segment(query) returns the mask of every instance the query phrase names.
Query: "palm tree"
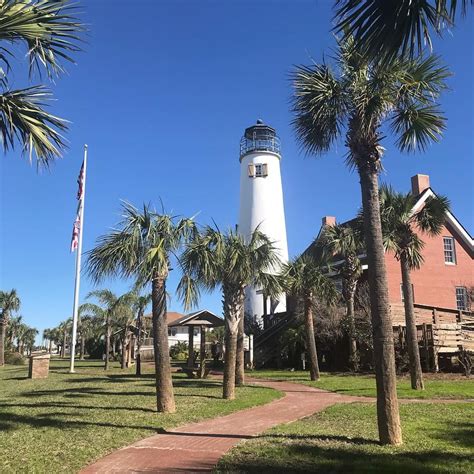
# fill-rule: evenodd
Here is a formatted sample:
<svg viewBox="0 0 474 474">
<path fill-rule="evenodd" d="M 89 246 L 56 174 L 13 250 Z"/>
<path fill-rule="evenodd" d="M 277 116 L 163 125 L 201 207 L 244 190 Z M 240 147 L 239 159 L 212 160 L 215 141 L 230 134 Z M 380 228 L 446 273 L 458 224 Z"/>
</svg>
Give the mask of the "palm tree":
<svg viewBox="0 0 474 474">
<path fill-rule="evenodd" d="M 41 85 L 36 85 L 22 89 L 11 90 L 8 75 L 11 70 L 9 60 L 18 56 L 22 57 L 24 47 L 29 63 L 30 80 L 36 71 L 39 75 L 44 68 L 50 80 L 64 71 L 61 61 L 74 62 L 70 54 L 79 51 L 78 43 L 80 34 L 84 28 L 74 15 L 77 8 L 66 0 L 17 1 L 5 0 L 0 3 L 0 62 L 4 64 L 0 74 L 0 131 L 3 137 L 1 142 L 4 152 L 14 148 L 17 140 L 23 152 L 28 152 L 31 163 L 33 151 L 36 155 L 37 164 L 46 166 L 60 155 L 66 144 L 60 132 L 67 130 L 67 122 L 47 112 L 44 107 L 52 97 L 51 91 Z"/>
<path fill-rule="evenodd" d="M 117 275 L 125 277 L 135 277 L 141 287 L 151 282 L 152 290 L 152 314 L 156 384 L 157 408 L 159 412 L 174 412 L 175 408 L 168 343 L 166 283 L 170 270 L 171 257 L 194 230 L 195 226 L 191 218 L 178 220 L 171 215 L 154 213 L 148 206 L 144 206 L 142 213 L 126 202 L 123 207 L 124 215 L 119 229 L 99 238 L 97 245 L 89 254 L 87 265 L 89 274 L 98 282 L 108 275 Z"/>
<path fill-rule="evenodd" d="M 111 346 L 111 340 L 113 325 L 128 311 L 130 302 L 132 295 L 128 293 L 118 296 L 110 290 L 106 289 L 92 291 L 87 295 L 86 299 L 95 298 L 99 304 L 85 303 L 80 306 L 80 311 L 91 314 L 104 323 L 105 332 L 104 336 L 105 342 L 105 357 L 104 370 L 108 370 L 109 366 Z"/>
<path fill-rule="evenodd" d="M 19 298 L 15 289 L 13 289 L 8 292 L 4 291 L 0 291 L 0 366 L 4 366 L 5 339 L 6 331 L 12 312 L 19 310 L 21 302 Z"/>
<path fill-rule="evenodd" d="M 23 343 L 26 349 L 28 355 L 31 355 L 31 353 L 35 344 L 36 337 L 39 332 L 36 328 L 31 327 L 27 326 L 23 336 Z"/>
<path fill-rule="evenodd" d="M 360 260 L 358 256 L 363 249 L 363 238 L 356 225 L 328 225 L 324 227 L 319 244 L 328 257 L 338 256 L 342 258 L 343 262 L 338 272 L 341 277 L 342 283 L 342 295 L 346 304 L 346 314 L 348 326 L 350 362 L 352 369 L 357 371 L 359 366 L 359 359 L 355 334 L 355 314 L 354 307 L 357 284 L 359 278 L 362 272 L 362 268 Z"/>
<path fill-rule="evenodd" d="M 136 375 L 139 376 L 141 375 L 141 350 L 143 323 L 143 319 L 145 311 L 151 302 L 151 295 L 142 295 L 136 294 L 133 306 L 137 316 L 136 318 L 137 334 L 137 343 L 136 366 Z"/>
<path fill-rule="evenodd" d="M 444 88 L 448 70 L 440 65 L 437 57 L 409 59 L 399 59 L 389 63 L 370 63 L 355 49 L 353 41 L 340 42 L 335 62 L 338 72 L 326 63 L 297 68 L 294 74 L 294 123 L 298 139 L 309 154 L 321 154 L 327 151 L 344 132 L 347 149 L 347 163 L 358 171 L 361 186 L 365 241 L 368 259 L 377 388 L 377 410 L 380 441 L 384 444 L 398 444 L 402 442 L 397 397 L 393 337 L 389 306 L 379 199 L 378 176 L 381 169 L 383 152 L 381 126 L 388 122 L 397 139 L 397 145 L 403 151 L 424 150 L 429 143 L 439 140 L 445 127 L 445 119 L 435 101 Z"/>
<path fill-rule="evenodd" d="M 422 251 L 425 244 L 418 235 L 417 230 L 430 235 L 438 235 L 443 228 L 446 214 L 449 210 L 449 203 L 446 197 L 440 196 L 435 198 L 429 197 L 421 209 L 413 210 L 418 198 L 410 193 L 405 194 L 396 192 L 390 186 L 382 186 L 380 192 L 380 199 L 382 223 L 384 234 L 385 249 L 393 252 L 401 267 L 402 284 L 405 313 L 411 382 L 412 389 L 423 391 L 424 387 L 417 336 L 416 320 L 414 312 L 414 298 L 411 280 L 411 271 L 420 268 L 423 263 Z"/>
<path fill-rule="evenodd" d="M 71 333 L 72 327 L 72 318 L 68 318 L 67 320 L 61 322 L 58 327 L 58 331 L 60 335 L 61 345 L 61 350 L 60 357 L 65 359 L 66 355 L 66 348 L 68 339 L 68 335 Z"/>
<path fill-rule="evenodd" d="M 306 347 L 309 354 L 310 368 L 310 377 L 313 382 L 319 380 L 320 376 L 315 336 L 313 313 L 313 306 L 316 298 L 323 300 L 329 304 L 335 301 L 337 293 L 333 282 L 325 275 L 323 266 L 313 258 L 307 255 L 303 255 L 283 266 L 281 275 L 283 282 L 283 286 L 288 293 L 302 300 L 306 334 Z"/>
<path fill-rule="evenodd" d="M 14 342 L 17 337 L 18 331 L 20 327 L 23 322 L 23 318 L 20 314 L 14 317 L 11 317 L 8 323 L 5 340 L 5 348 L 8 349 L 13 350 L 14 346 Z"/>
<path fill-rule="evenodd" d="M 134 313 L 132 307 L 132 305 L 135 299 L 135 293 L 128 293 L 128 299 L 127 304 L 123 306 L 122 310 L 114 322 L 117 327 L 118 331 L 121 332 L 121 368 L 124 369 L 128 366 L 129 362 L 128 357 L 129 352 L 128 351 L 129 345 L 131 341 L 130 325 L 132 324 L 134 317 Z"/>
<path fill-rule="evenodd" d="M 370 58 L 392 59 L 398 55 L 402 56 L 407 54 L 413 57 L 417 54 L 421 54 L 426 44 L 432 49 L 431 35 L 432 31 L 441 36 L 444 29 L 452 27 L 459 14 L 465 17 L 469 3 L 473 6 L 474 0 L 428 0 L 424 1 L 402 0 L 337 0 L 335 15 L 336 24 L 335 28 L 336 32 L 343 32 L 346 38 L 353 36 L 359 48 L 367 53 Z"/>
<path fill-rule="evenodd" d="M 210 291 L 220 287 L 223 295 L 223 309 L 225 321 L 225 362 L 223 388 L 223 398 L 228 399 L 235 399 L 235 382 L 237 339 L 239 323 L 243 316 L 244 296 L 246 286 L 255 285 L 263 287 L 269 295 L 282 293 L 277 278 L 268 272 L 281 264 L 272 242 L 263 234 L 256 229 L 252 234 L 248 242 L 240 235 L 230 230 L 224 234 L 207 226 L 202 233 L 195 235 L 193 240 L 187 246 L 180 260 L 184 274 L 178 287 L 178 293 L 183 301 L 186 308 L 193 306 L 198 300 L 201 287 Z"/>
</svg>

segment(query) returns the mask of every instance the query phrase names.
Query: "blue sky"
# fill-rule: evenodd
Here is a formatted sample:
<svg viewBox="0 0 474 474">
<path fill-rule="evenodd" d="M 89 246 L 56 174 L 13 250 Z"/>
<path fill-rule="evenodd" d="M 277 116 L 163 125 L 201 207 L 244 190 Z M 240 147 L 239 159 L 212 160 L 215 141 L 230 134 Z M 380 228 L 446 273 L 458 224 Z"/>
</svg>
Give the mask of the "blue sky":
<svg viewBox="0 0 474 474">
<path fill-rule="evenodd" d="M 82 2 L 84 20 L 91 26 L 84 52 L 77 55 L 77 66 L 68 65 L 68 74 L 51 85 L 57 99 L 51 110 L 71 121 L 69 152 L 48 171 L 38 173 L 15 151 L 0 159 L 0 257 L 0 289 L 17 288 L 22 301 L 21 313 L 28 324 L 43 329 L 57 324 L 72 314 L 75 255 L 68 252 L 76 207 L 76 180 L 82 159 L 83 143 L 89 143 L 89 165 L 84 242 L 84 251 L 119 220 L 121 198 L 138 205 L 148 201 L 159 207 L 161 198 L 167 210 L 187 216 L 199 213 L 198 222 L 207 223 L 214 219 L 221 228 L 235 225 L 238 216 L 239 180 L 238 144 L 244 129 L 260 118 L 276 128 L 283 146 L 282 171 L 290 256 L 299 254 L 317 233 L 322 215 L 335 215 L 341 221 L 353 216 L 360 204 L 358 176 L 345 167 L 342 145 L 320 159 L 305 158 L 299 150 L 291 127 L 289 74 L 294 65 L 319 60 L 332 46 L 330 1 L 154 1 L 121 1 L 91 0 Z M 448 117 L 448 129 L 441 143 L 431 146 L 425 154 L 405 155 L 398 152 L 389 137 L 384 143 L 387 149 L 382 179 L 407 192 L 411 176 L 417 173 L 430 174 L 433 189 L 449 196 L 454 213 L 473 234 L 473 40 L 472 14 L 434 47 L 455 74 L 450 80 L 451 91 L 443 96 L 442 105 Z M 200 306 L 221 314 L 220 294 L 204 295 Z M 175 270 L 169 280 L 172 311 L 183 309 L 173 294 L 179 275 Z M 102 284 L 120 293 L 127 291 L 129 283 L 113 280 Z M 82 298 L 94 287 L 84 276 L 81 291 Z M 25 85 L 18 68 L 13 85 Z"/>
</svg>

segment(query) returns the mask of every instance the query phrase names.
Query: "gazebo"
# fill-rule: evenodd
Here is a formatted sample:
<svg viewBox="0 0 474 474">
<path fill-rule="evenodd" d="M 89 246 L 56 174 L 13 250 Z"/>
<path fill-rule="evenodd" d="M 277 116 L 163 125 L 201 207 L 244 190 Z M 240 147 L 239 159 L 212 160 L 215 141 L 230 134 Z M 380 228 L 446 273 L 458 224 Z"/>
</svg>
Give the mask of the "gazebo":
<svg viewBox="0 0 474 474">
<path fill-rule="evenodd" d="M 205 357 L 206 329 L 211 328 L 220 327 L 224 326 L 224 320 L 207 310 L 200 310 L 184 316 L 168 324 L 168 328 L 177 327 L 188 327 L 188 349 L 187 372 L 191 374 L 194 373 L 194 327 L 200 327 L 200 361 L 198 373 L 199 377 L 203 377 L 205 372 Z"/>
</svg>

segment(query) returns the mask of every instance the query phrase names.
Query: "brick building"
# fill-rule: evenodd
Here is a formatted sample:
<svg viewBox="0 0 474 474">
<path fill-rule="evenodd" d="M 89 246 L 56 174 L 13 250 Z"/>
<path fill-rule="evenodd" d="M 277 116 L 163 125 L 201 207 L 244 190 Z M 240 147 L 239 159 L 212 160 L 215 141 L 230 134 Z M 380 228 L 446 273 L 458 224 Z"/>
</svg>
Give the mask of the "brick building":
<svg viewBox="0 0 474 474">
<path fill-rule="evenodd" d="M 412 271 L 412 279 L 415 304 L 458 310 L 471 310 L 469 296 L 470 292 L 474 286 L 474 241 L 468 232 L 450 211 L 446 216 L 446 222 L 441 233 L 437 236 L 432 237 L 426 234 L 420 234 L 420 238 L 424 241 L 425 245 L 423 251 L 424 263 L 420 269 Z M 401 275 L 400 263 L 391 252 L 385 254 L 390 303 L 394 307 L 402 306 Z M 430 185 L 429 176 L 419 174 L 411 178 L 412 193 L 418 197 L 414 210 L 420 209 L 429 196 L 436 196 Z M 322 219 L 323 226 L 336 224 L 336 217 L 327 216 Z M 368 265 L 363 265 L 366 270 Z"/>
</svg>

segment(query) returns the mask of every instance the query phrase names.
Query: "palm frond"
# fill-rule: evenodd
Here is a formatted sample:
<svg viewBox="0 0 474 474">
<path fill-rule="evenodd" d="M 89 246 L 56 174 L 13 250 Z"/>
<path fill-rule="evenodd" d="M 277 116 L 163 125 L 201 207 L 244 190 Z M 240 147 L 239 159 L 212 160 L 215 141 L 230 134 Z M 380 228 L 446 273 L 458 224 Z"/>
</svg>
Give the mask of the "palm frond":
<svg viewBox="0 0 474 474">
<path fill-rule="evenodd" d="M 35 71 L 40 72 L 43 68 L 50 78 L 64 71 L 62 64 L 63 61 L 74 63 L 71 54 L 80 51 L 79 43 L 81 39 L 81 33 L 85 31 L 85 27 L 77 18 L 77 6 L 66 0 L 45 0 L 31 1 L 3 0 L 0 5 L 0 41 L 5 40 L 13 43 L 18 42 L 26 45 L 30 69 L 30 76 Z"/>
<path fill-rule="evenodd" d="M 446 118 L 437 106 L 433 105 L 422 105 L 418 103 L 413 103 L 405 105 L 401 104 L 397 109 L 394 114 L 391 121 L 391 128 L 396 136 L 398 136 L 397 145 L 402 151 L 414 152 L 418 150 L 425 151 L 427 147 L 430 143 L 439 141 L 446 127 Z"/>
<path fill-rule="evenodd" d="M 347 110 L 346 93 L 341 80 L 337 79 L 328 66 L 323 64 L 310 67 L 298 66 L 293 74 L 293 86 L 294 90 L 292 108 L 295 117 L 293 124 L 298 140 L 307 152 L 311 154 L 320 154 L 328 151 L 340 134 L 342 122 Z"/>
<path fill-rule="evenodd" d="M 444 196 L 437 196 L 435 197 L 430 197 L 426 200 L 422 209 L 415 214 L 415 222 L 422 231 L 432 235 L 439 235 L 446 220 L 446 215 L 450 208 L 450 204 L 448 198 Z"/>
<path fill-rule="evenodd" d="M 187 311 L 194 307 L 198 304 L 200 297 L 200 288 L 198 282 L 191 277 L 190 275 L 184 274 L 181 278 L 178 284 L 176 292 L 179 300 L 183 302 L 183 305 L 186 311 Z"/>
<path fill-rule="evenodd" d="M 432 32 L 441 35 L 444 28 L 453 25 L 459 11 L 457 0 L 435 0 L 423 1 L 401 0 L 337 0 L 335 12 L 335 32 L 344 34 L 344 37 L 354 36 L 357 47 L 372 59 L 392 60 L 394 57 L 408 55 L 412 57 L 423 51 L 426 45 L 431 49 L 432 43 L 431 36 Z M 473 5 L 473 0 L 461 0 L 461 14 L 465 14 L 469 4 Z"/>
<path fill-rule="evenodd" d="M 51 94 L 44 86 L 35 86 L 24 89 L 10 91 L 0 94 L 0 130 L 2 145 L 4 152 L 14 148 L 15 141 L 19 141 L 23 148 L 23 152 L 28 152 L 31 163 L 34 151 L 39 166 L 47 166 L 56 158 L 61 156 L 63 150 L 66 146 L 64 139 L 59 132 L 67 130 L 67 121 L 46 112 L 44 108 L 47 102 L 51 98 Z"/>
</svg>

